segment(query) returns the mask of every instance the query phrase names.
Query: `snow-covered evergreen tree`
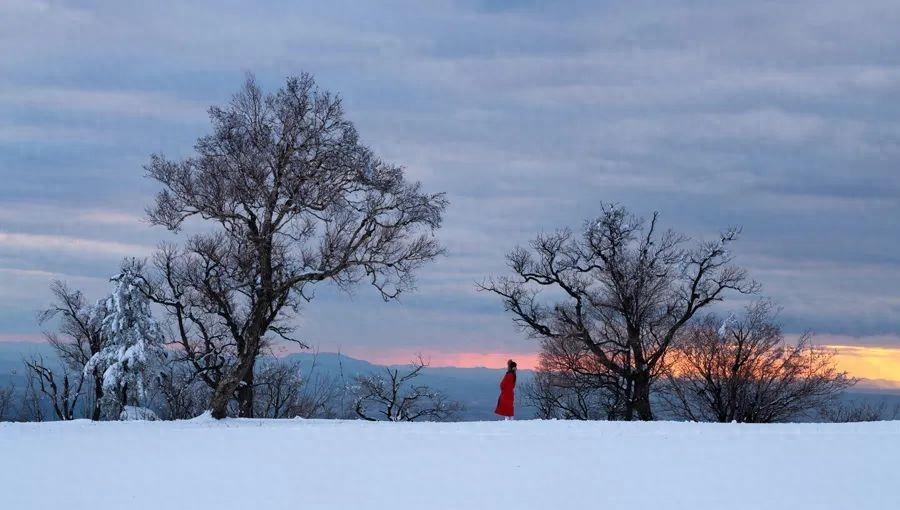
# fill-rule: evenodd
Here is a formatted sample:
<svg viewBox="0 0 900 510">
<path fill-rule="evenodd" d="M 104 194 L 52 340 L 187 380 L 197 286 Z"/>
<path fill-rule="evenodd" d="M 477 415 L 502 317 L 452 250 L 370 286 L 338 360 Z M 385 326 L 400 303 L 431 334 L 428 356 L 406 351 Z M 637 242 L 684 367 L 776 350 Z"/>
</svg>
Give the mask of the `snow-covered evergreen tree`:
<svg viewBox="0 0 900 510">
<path fill-rule="evenodd" d="M 85 367 L 85 373 L 90 373 L 96 368 L 103 373 L 104 401 L 102 405 L 106 419 L 128 419 L 135 416 L 148 416 L 145 412 L 137 413 L 135 408 L 145 408 L 148 402 L 147 391 L 156 379 L 156 372 L 165 359 L 164 338 L 161 328 L 152 316 L 149 302 L 140 290 L 140 266 L 132 265 L 125 268 L 121 274 L 111 279 L 116 287 L 109 297 L 99 300 L 92 311 L 92 320 L 98 321 L 106 340 L 103 348 L 91 358 Z"/>
</svg>

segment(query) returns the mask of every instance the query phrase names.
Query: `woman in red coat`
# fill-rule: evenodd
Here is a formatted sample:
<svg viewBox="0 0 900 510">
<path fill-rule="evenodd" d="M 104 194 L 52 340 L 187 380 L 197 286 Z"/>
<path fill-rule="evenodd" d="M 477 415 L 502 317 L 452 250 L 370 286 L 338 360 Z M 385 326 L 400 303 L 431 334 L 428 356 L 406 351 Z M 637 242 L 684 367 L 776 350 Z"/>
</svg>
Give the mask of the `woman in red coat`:
<svg viewBox="0 0 900 510">
<path fill-rule="evenodd" d="M 508 420 L 514 416 L 514 394 L 516 379 L 516 372 L 517 364 L 512 360 L 508 360 L 507 365 L 508 369 L 500 384 L 501 391 L 495 411 L 496 414 L 503 416 Z"/>
</svg>

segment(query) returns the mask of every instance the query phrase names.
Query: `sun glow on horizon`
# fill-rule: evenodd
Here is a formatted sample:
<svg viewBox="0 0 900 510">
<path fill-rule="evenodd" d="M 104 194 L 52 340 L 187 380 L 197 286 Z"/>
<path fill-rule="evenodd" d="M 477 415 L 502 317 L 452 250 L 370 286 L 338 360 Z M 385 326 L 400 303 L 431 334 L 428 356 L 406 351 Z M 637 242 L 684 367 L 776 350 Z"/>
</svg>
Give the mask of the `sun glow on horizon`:
<svg viewBox="0 0 900 510">
<path fill-rule="evenodd" d="M 887 347 L 832 345 L 822 346 L 836 351 L 835 360 L 839 369 L 847 372 L 853 377 L 861 378 L 863 386 L 891 389 L 900 389 L 900 347 Z M 488 353 L 466 352 L 423 352 L 423 357 L 434 367 L 446 367 L 469 368 L 483 367 L 500 369 L 504 368 L 508 359 L 514 359 L 521 369 L 535 369 L 538 364 L 538 353 Z M 406 353 L 392 352 L 379 355 L 361 355 L 365 360 L 379 364 L 398 365 L 407 363 L 416 357 Z"/>
<path fill-rule="evenodd" d="M 859 388 L 866 388 L 900 390 L 900 347 L 876 346 L 858 346 L 834 343 L 821 345 L 821 347 L 836 351 L 835 360 L 838 369 L 847 372 L 850 376 L 861 379 Z M 520 369 L 535 369 L 539 363 L 539 356 L 537 352 L 528 353 L 518 352 L 453 352 L 423 350 L 421 352 L 424 360 L 432 367 L 483 368 L 505 369 L 507 359 L 512 359 L 516 361 Z M 368 349 L 352 349 L 343 353 L 346 355 L 380 365 L 404 365 L 416 360 L 418 351 L 402 349 L 381 350 L 375 351 Z M 18 342 L 39 343 L 45 340 L 43 337 L 22 335 L 0 335 L 0 343 Z M 299 351 L 292 348 L 276 349 L 276 356 L 283 356 Z"/>
<path fill-rule="evenodd" d="M 847 371 L 851 376 L 861 378 L 868 385 L 883 388 L 900 389 L 900 348 L 894 347 L 853 346 L 841 345 L 826 345 L 827 348 L 834 349 L 837 353 L 835 359 L 839 369 Z"/>
</svg>

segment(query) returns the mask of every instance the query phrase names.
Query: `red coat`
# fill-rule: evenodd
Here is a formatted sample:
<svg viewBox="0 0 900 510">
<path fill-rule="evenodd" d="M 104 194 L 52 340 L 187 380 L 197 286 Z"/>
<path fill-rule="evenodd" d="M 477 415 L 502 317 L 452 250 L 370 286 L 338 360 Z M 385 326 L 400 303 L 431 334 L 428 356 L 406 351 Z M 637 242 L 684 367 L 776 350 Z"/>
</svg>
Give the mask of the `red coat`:
<svg viewBox="0 0 900 510">
<path fill-rule="evenodd" d="M 516 380 L 516 373 L 509 371 L 503 378 L 500 384 L 500 388 L 501 392 L 498 401 L 495 413 L 502 416 L 510 417 L 514 417 L 514 392 Z"/>
</svg>

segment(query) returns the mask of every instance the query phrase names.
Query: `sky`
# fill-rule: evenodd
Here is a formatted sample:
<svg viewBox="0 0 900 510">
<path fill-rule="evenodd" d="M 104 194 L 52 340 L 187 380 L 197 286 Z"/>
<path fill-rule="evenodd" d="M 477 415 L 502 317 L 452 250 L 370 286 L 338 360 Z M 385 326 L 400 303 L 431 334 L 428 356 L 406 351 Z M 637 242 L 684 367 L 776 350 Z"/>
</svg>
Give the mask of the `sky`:
<svg viewBox="0 0 900 510">
<path fill-rule="evenodd" d="M 505 272 L 504 254 L 541 232 L 579 224 L 598 213 L 600 202 L 618 202 L 645 216 L 659 210 L 663 225 L 704 240 L 733 224 L 744 228 L 733 254 L 783 309 L 781 318 L 788 334 L 813 331 L 821 344 L 846 346 L 845 356 L 856 363 L 868 354 L 894 360 L 888 372 L 900 379 L 900 138 L 900 3 L 893 1 L 599 1 L 169 2 L 3 0 L 0 13 L 0 340 L 39 340 L 36 311 L 49 303 L 49 281 L 63 279 L 95 299 L 109 290 L 108 280 L 124 257 L 147 257 L 159 242 L 178 239 L 142 220 L 158 187 L 142 170 L 152 153 L 186 158 L 196 138 L 208 132 L 207 107 L 226 102 L 250 71 L 266 89 L 275 89 L 288 75 L 311 72 L 321 87 L 339 93 L 364 142 L 431 191 L 446 192 L 451 204 L 439 236 L 448 254 L 419 273 L 417 292 L 386 304 L 365 286 L 348 295 L 323 286 L 302 314 L 300 338 L 323 351 L 342 351 L 375 361 L 403 361 L 422 351 L 439 364 L 502 364 L 507 357 L 532 359 L 537 345 L 515 328 L 496 297 L 476 292 L 474 283 Z"/>
</svg>

